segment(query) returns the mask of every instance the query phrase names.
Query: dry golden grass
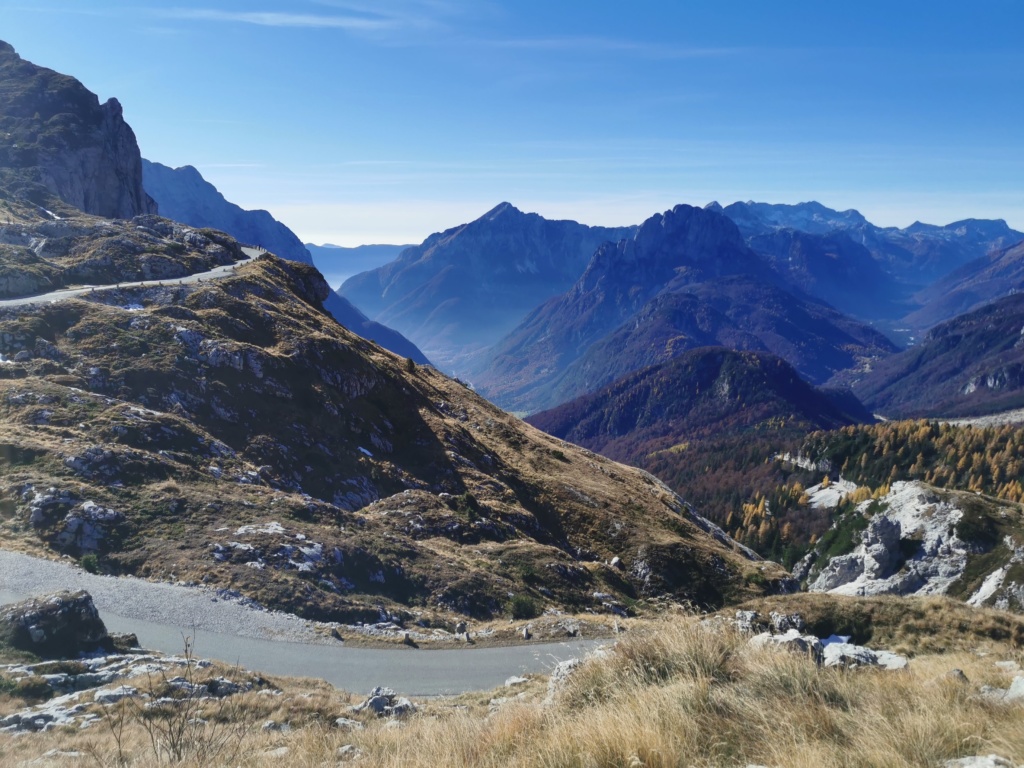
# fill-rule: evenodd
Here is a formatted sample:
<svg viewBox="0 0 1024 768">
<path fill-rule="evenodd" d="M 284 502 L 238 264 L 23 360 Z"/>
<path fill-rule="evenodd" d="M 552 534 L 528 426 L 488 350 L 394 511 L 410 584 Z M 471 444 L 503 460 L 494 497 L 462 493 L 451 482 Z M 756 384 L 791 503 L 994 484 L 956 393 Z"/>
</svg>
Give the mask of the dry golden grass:
<svg viewBox="0 0 1024 768">
<path fill-rule="evenodd" d="M 351 698 L 312 683 L 287 683 L 283 696 L 245 694 L 237 711 L 251 723 L 234 766 L 335 765 L 339 747 L 351 744 L 361 750 L 363 765 L 437 768 L 443 766 L 739 766 L 750 763 L 797 768 L 827 766 L 935 766 L 950 758 L 995 752 L 1018 762 L 1024 760 L 1024 719 L 1021 708 L 987 703 L 976 696 L 982 684 L 1007 686 L 1013 677 L 993 662 L 1024 657 L 1003 644 L 999 653 L 966 651 L 918 656 L 906 672 L 819 669 L 808 659 L 785 652 L 749 649 L 745 637 L 704 628 L 695 619 L 672 619 L 649 631 L 634 632 L 603 657 L 590 660 L 566 681 L 550 702 L 543 681 L 532 680 L 522 687 L 424 703 L 419 713 L 400 722 L 363 719 L 365 730 L 338 730 L 332 718 L 346 714 Z M 114 765 L 115 749 L 108 732 L 96 727 L 84 732 L 57 732 L 22 738 L 0 737 L 0 763 L 7 765 L 34 758 L 53 748 L 95 754 L 102 764 Z M 152 765 L 152 751 L 137 728 L 130 728 L 124 743 L 129 766 Z M 263 732 L 259 726 L 268 718 L 293 724 L 288 732 Z M 963 669 L 970 682 L 959 682 L 948 675 L 953 668 Z M 492 695 L 507 698 L 506 702 L 488 707 Z"/>
<path fill-rule="evenodd" d="M 888 649 L 910 655 L 972 650 L 989 643 L 1002 644 L 1016 650 L 1024 649 L 1024 618 L 1017 614 L 988 608 L 973 608 L 960 601 L 940 596 L 916 598 L 885 596 L 866 598 L 836 596 L 819 593 L 797 593 L 748 601 L 737 608 L 757 610 L 765 617 L 771 611 L 802 614 L 813 634 L 823 638 L 831 634 L 852 635 L 855 642 Z M 722 610 L 722 614 L 728 616 L 735 612 L 734 608 Z"/>
</svg>

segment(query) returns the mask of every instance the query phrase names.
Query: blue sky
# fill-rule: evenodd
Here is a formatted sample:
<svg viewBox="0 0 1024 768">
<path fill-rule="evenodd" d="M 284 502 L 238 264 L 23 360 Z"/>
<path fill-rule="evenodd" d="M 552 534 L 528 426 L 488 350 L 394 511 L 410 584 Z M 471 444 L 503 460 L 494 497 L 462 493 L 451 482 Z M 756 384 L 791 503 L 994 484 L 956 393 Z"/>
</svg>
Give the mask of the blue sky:
<svg viewBox="0 0 1024 768">
<path fill-rule="evenodd" d="M 0 35 L 29 60 L 75 76 L 103 98 L 118 97 L 148 159 L 174 166 L 193 164 L 231 200 L 249 208 L 267 208 L 309 242 L 419 242 L 429 233 L 473 219 L 504 199 L 546 216 L 607 225 L 632 224 L 677 203 L 817 200 L 836 208 L 857 208 L 878 224 L 943 223 L 966 217 L 1002 218 L 1024 231 L 1024 2 L 1017 0 L 855 2 L 622 0 L 237 0 L 0 0 Z"/>
</svg>

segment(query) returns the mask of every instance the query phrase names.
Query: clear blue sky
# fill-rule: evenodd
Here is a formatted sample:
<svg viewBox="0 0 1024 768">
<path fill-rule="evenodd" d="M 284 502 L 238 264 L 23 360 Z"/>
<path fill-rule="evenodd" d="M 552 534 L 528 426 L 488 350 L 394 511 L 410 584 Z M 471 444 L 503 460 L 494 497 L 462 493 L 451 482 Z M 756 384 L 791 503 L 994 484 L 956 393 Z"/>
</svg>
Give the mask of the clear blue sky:
<svg viewBox="0 0 1024 768">
<path fill-rule="evenodd" d="M 418 242 L 429 233 L 470 220 L 504 199 L 549 217 L 612 225 L 635 223 L 674 204 L 751 199 L 784 203 L 815 199 L 836 208 L 856 207 L 878 224 L 943 223 L 965 217 L 1002 218 L 1024 231 L 1024 2 L 1020 0 L 841 2 L 633 0 L 169 0 L 0 0 L 0 35 L 29 60 L 76 76 L 103 98 L 118 96 L 147 158 L 173 166 L 193 164 L 234 203 L 269 210 L 309 242 Z"/>
</svg>

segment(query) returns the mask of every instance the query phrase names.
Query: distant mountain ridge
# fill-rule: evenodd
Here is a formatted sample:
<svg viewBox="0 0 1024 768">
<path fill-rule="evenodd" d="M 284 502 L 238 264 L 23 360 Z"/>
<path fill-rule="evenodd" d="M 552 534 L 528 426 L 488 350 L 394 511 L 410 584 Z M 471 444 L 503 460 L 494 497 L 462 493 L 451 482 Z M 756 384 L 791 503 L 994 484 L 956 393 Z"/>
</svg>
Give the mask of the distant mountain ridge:
<svg viewBox="0 0 1024 768">
<path fill-rule="evenodd" d="M 891 277 L 917 290 L 971 261 L 1024 240 L 1024 233 L 1013 230 L 1002 220 L 967 219 L 942 226 L 931 225 L 917 222 L 905 228 L 879 227 L 869 222 L 856 210 L 836 211 L 814 201 L 792 205 L 749 202 L 734 203 L 723 208 L 715 202 L 710 206 L 722 212 L 738 224 L 745 237 L 750 238 L 784 229 L 791 229 L 818 235 L 842 232 L 866 248 Z"/>
<path fill-rule="evenodd" d="M 553 406 L 604 385 L 633 370 L 664 361 L 693 348 L 711 344 L 773 352 L 789 359 L 805 375 L 819 382 L 865 358 L 896 351 L 885 337 L 788 285 L 765 259 L 747 247 L 736 224 L 715 210 L 680 205 L 643 223 L 632 238 L 598 248 L 584 274 L 568 291 L 542 305 L 492 349 L 474 359 L 468 375 L 481 392 L 512 409 L 531 411 Z"/>
<path fill-rule="evenodd" d="M 283 258 L 313 266 L 312 256 L 299 239 L 290 229 L 263 210 L 248 211 L 229 201 L 193 167 L 187 166 L 176 169 L 144 159 L 143 166 L 146 189 L 159 204 L 163 215 L 196 227 L 206 227 L 223 231 L 242 242 L 261 246 Z M 395 353 L 421 363 L 429 363 L 427 357 L 411 342 L 399 333 L 379 323 L 373 322 L 348 301 L 332 290 L 324 301 L 324 306 L 337 321 L 354 332 L 377 343 Z"/>
<path fill-rule="evenodd" d="M 923 306 L 906 317 L 906 322 L 914 329 L 928 329 L 943 321 L 976 309 L 989 302 L 1024 290 L 1024 241 L 1003 250 L 992 252 L 961 267 L 917 294 L 916 298 Z"/>
<path fill-rule="evenodd" d="M 278 256 L 311 265 L 312 257 L 299 238 L 286 226 L 275 219 L 266 210 L 245 210 L 228 200 L 191 165 L 173 169 L 162 164 L 142 159 L 143 183 L 147 191 L 158 203 L 161 215 L 193 226 L 215 228 L 230 234 L 241 242 L 261 246 Z"/>
<path fill-rule="evenodd" d="M 810 233 L 797 229 L 786 228 L 748 237 L 747 242 L 754 251 L 767 259 L 773 268 L 791 284 L 827 302 L 844 313 L 865 320 L 899 317 L 907 312 L 910 304 L 905 294 L 865 247 L 851 238 L 848 233 L 841 229 L 820 233 Z"/>
<path fill-rule="evenodd" d="M 635 462 L 645 454 L 687 441 L 731 431 L 744 431 L 773 421 L 778 429 L 795 427 L 800 430 L 832 429 L 859 421 L 871 421 L 871 416 L 859 403 L 841 400 L 806 383 L 792 367 L 782 359 L 766 353 L 733 351 L 718 346 L 690 350 L 671 360 L 624 376 L 611 384 L 555 408 L 527 417 L 528 422 L 548 433 L 622 461 Z"/>
<path fill-rule="evenodd" d="M 570 221 L 550 221 L 534 213 L 524 213 L 509 203 L 502 203 L 474 221 L 430 236 L 422 244 L 404 250 L 393 263 L 348 279 L 340 292 L 369 316 L 401 331 L 419 344 L 440 366 L 459 371 L 459 361 L 467 351 L 488 347 L 511 329 L 540 302 L 567 289 L 578 278 L 596 248 L 603 242 L 620 240 L 634 229 L 590 227 Z"/>
<path fill-rule="evenodd" d="M 1024 407 L 1024 294 L 1016 294 L 999 299 L 936 326 L 916 345 L 892 357 L 878 362 L 871 371 L 854 383 L 854 391 L 872 409 L 888 417 L 972 416 Z"/>
<path fill-rule="evenodd" d="M 342 283 L 350 277 L 382 266 L 394 260 L 404 250 L 414 246 L 410 245 L 371 244 L 349 247 L 327 244 L 318 245 L 311 243 L 304 243 L 306 250 L 311 254 L 313 261 L 332 287 L 339 289 Z"/>
</svg>

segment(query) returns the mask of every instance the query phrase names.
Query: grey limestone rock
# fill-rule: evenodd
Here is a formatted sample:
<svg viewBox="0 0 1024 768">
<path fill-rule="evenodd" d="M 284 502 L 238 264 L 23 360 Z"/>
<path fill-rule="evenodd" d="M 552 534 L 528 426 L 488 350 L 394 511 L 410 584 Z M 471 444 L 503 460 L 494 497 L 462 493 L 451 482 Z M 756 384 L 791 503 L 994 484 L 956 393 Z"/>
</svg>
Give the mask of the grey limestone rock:
<svg viewBox="0 0 1024 768">
<path fill-rule="evenodd" d="M 83 651 L 109 647 L 112 642 L 89 593 L 82 591 L 73 593 L 65 591 L 53 595 L 32 599 L 0 608 L 0 636 L 13 646 L 44 656 L 71 656 Z"/>
<path fill-rule="evenodd" d="M 775 635 L 768 633 L 764 633 L 754 636 L 749 642 L 750 646 L 756 648 L 774 648 L 786 650 L 810 657 L 818 664 L 822 663 L 823 646 L 819 638 L 809 635 L 801 635 L 799 630 L 792 628 L 782 634 Z"/>
<path fill-rule="evenodd" d="M 401 717 L 416 712 L 416 706 L 407 698 L 397 696 L 396 692 L 390 688 L 376 687 L 361 704 L 352 707 L 353 712 L 371 711 L 380 717 Z"/>
<path fill-rule="evenodd" d="M 846 668 L 869 667 L 880 667 L 894 671 L 908 668 L 908 661 L 906 657 L 887 651 L 876 651 L 865 647 L 847 643 L 830 643 L 824 647 L 823 656 L 823 663 L 825 667 L 841 667 Z"/>
<path fill-rule="evenodd" d="M 982 756 L 973 756 L 948 760 L 943 763 L 943 768 L 1015 768 L 1014 763 L 1000 756 L 993 754 Z"/>
</svg>

